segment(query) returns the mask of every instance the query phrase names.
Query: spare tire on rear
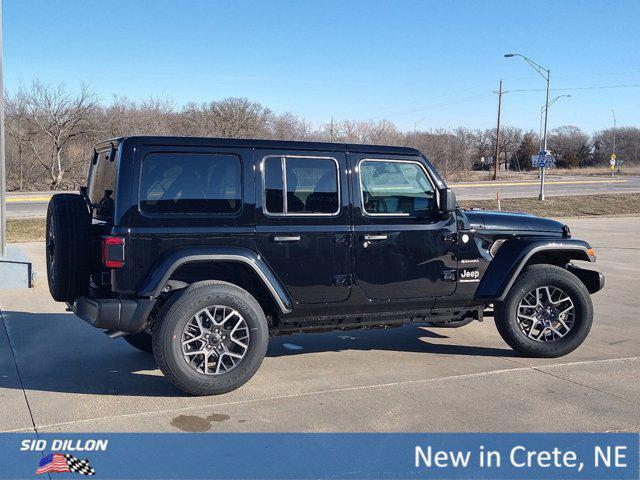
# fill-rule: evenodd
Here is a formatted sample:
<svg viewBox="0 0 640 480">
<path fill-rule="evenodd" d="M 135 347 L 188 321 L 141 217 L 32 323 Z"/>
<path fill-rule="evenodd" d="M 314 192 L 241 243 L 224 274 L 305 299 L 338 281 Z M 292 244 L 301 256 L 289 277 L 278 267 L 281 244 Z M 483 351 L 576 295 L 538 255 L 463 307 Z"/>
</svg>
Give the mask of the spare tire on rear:
<svg viewBox="0 0 640 480">
<path fill-rule="evenodd" d="M 77 194 L 56 194 L 51 199 L 48 206 L 46 228 L 46 252 L 47 274 L 50 293 L 56 301 L 71 302 L 88 291 L 91 268 L 91 218 L 88 206 L 83 197 Z"/>
</svg>

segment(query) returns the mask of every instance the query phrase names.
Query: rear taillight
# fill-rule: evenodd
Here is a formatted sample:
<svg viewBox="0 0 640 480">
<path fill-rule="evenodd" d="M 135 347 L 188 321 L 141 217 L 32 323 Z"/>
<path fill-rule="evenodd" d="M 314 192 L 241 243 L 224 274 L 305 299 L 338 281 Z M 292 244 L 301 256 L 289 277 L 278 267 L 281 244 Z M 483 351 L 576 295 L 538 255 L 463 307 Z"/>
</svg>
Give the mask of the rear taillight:
<svg viewBox="0 0 640 480">
<path fill-rule="evenodd" d="M 104 236 L 102 239 L 102 261 L 105 267 L 110 268 L 119 268 L 123 267 L 125 259 L 125 241 L 124 237 L 114 236 Z"/>
</svg>

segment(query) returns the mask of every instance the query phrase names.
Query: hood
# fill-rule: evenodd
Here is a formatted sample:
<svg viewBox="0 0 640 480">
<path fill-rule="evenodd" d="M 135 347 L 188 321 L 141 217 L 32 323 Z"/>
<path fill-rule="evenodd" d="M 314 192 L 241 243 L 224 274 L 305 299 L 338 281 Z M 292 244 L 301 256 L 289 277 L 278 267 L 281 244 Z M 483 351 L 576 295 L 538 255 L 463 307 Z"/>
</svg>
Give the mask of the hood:
<svg viewBox="0 0 640 480">
<path fill-rule="evenodd" d="M 531 232 L 562 234 L 564 225 L 557 221 L 532 215 L 525 213 L 516 213 L 499 211 L 481 210 L 470 210 L 465 212 L 471 228 L 496 231 Z"/>
</svg>

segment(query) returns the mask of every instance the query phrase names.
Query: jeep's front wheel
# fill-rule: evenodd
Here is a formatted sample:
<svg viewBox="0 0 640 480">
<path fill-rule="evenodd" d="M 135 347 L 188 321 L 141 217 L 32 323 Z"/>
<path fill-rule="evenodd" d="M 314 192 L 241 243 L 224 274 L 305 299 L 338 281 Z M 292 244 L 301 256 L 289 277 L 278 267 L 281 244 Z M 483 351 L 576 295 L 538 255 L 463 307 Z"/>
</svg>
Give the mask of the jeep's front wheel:
<svg viewBox="0 0 640 480">
<path fill-rule="evenodd" d="M 579 279 L 564 269 L 553 265 L 534 265 L 527 268 L 514 284 L 504 302 L 497 303 L 495 307 L 495 320 L 498 331 L 507 344 L 515 350 L 528 356 L 541 357 L 558 357 L 568 354 L 582 344 L 590 330 L 593 317 L 593 305 L 588 291 Z"/>
<path fill-rule="evenodd" d="M 238 388 L 249 380 L 259 368 L 266 353 L 268 342 L 268 328 L 265 314 L 256 299 L 243 289 L 225 282 L 205 281 L 190 286 L 170 299 L 164 307 L 153 330 L 153 352 L 159 367 L 165 376 L 180 389 L 192 395 L 213 395 L 225 393 Z"/>
</svg>

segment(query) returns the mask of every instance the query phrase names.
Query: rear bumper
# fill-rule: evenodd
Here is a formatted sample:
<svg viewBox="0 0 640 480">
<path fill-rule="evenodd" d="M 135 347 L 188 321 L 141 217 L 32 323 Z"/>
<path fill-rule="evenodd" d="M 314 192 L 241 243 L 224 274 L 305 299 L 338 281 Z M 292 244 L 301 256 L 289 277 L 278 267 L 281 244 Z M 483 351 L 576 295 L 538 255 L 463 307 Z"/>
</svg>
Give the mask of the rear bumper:
<svg viewBox="0 0 640 480">
<path fill-rule="evenodd" d="M 599 272 L 587 269 L 583 269 L 572 264 L 567 264 L 567 270 L 574 275 L 579 278 L 588 290 L 590 294 L 596 293 L 604 288 L 605 279 L 603 274 Z"/>
<path fill-rule="evenodd" d="M 148 319 L 152 310 L 155 305 L 155 299 L 114 299 L 108 298 L 104 299 L 84 297 L 79 297 L 73 305 L 73 312 L 79 317 L 95 327 L 101 329 L 119 331 L 130 333 L 136 333 L 144 330 Z"/>
</svg>

